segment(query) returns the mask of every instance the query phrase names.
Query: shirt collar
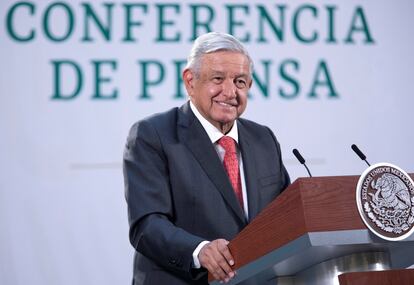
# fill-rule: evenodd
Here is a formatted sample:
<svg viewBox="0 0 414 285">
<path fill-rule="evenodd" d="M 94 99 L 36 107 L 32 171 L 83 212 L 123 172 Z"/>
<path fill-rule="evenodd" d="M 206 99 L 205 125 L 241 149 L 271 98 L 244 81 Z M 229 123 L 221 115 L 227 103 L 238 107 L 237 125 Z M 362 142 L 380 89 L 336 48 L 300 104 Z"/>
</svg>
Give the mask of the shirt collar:
<svg viewBox="0 0 414 285">
<path fill-rule="evenodd" d="M 203 117 L 194 104 L 190 101 L 190 107 L 192 111 L 197 118 L 200 122 L 204 129 L 207 133 L 212 143 L 216 143 L 220 138 L 224 136 L 220 130 L 210 123 L 207 119 Z M 238 131 L 237 122 L 236 120 L 231 129 L 226 135 L 234 139 L 237 143 L 238 145 Z"/>
</svg>

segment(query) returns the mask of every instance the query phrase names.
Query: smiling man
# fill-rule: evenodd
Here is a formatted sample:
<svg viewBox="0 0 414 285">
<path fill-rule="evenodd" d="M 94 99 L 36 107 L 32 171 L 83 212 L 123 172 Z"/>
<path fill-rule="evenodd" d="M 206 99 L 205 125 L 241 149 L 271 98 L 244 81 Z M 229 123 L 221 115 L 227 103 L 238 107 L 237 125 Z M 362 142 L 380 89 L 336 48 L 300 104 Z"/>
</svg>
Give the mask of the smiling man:
<svg viewBox="0 0 414 285">
<path fill-rule="evenodd" d="M 282 161 L 279 143 L 270 129 L 240 117 L 247 105 L 247 95 L 252 83 L 252 62 L 248 53 L 241 43 L 231 35 L 213 32 L 201 36 L 195 41 L 183 74 L 183 80 L 190 100 L 182 106 L 147 118 L 133 125 L 129 134 L 124 154 L 124 178 L 130 228 L 130 239 L 135 251 L 133 284 L 167 284 L 171 285 L 198 284 L 207 284 L 207 271 L 218 280 L 228 282 L 237 274 L 233 269 L 235 262 L 227 245 L 259 212 L 288 186 L 290 180 Z M 240 284 L 256 284 L 253 279 Z"/>
</svg>

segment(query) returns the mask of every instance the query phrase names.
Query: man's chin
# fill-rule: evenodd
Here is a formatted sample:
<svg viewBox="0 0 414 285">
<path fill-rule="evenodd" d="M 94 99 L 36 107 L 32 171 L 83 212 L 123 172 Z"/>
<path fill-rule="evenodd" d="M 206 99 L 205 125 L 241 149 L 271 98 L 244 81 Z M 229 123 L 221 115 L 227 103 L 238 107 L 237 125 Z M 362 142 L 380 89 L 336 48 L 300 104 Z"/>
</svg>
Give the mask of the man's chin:
<svg viewBox="0 0 414 285">
<path fill-rule="evenodd" d="M 222 118 L 217 120 L 217 122 L 221 125 L 233 125 L 234 121 L 238 118 L 234 117 L 230 117 L 232 118 Z"/>
<path fill-rule="evenodd" d="M 228 112 L 222 113 L 217 116 L 216 117 L 217 120 L 215 121 L 222 123 L 232 123 L 236 120 L 238 116 L 237 117 L 237 112 L 231 111 L 233 112 Z"/>
</svg>

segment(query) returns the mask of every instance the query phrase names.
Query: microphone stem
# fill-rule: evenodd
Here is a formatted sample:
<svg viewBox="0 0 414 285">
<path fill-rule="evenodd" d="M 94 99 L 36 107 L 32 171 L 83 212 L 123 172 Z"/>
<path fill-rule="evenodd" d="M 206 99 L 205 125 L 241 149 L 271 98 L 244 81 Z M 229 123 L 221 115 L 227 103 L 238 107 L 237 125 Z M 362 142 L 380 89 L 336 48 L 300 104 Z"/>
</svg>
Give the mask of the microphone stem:
<svg viewBox="0 0 414 285">
<path fill-rule="evenodd" d="M 371 166 L 369 162 L 365 159 L 364 161 L 365 161 L 368 166 Z"/>
<path fill-rule="evenodd" d="M 309 175 L 309 177 L 313 177 L 312 176 L 306 164 L 303 164 L 307 171 Z"/>
</svg>

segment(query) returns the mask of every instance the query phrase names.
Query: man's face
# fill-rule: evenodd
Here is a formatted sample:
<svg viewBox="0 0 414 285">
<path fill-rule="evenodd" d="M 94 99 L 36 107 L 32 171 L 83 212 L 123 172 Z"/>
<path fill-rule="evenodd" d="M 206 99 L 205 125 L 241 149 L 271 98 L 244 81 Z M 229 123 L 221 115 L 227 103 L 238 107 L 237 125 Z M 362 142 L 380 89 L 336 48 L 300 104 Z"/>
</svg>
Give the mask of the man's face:
<svg viewBox="0 0 414 285">
<path fill-rule="evenodd" d="M 245 110 L 247 103 L 247 94 L 252 82 L 249 70 L 249 62 L 247 57 L 241 53 L 226 51 L 213 52 L 215 53 L 205 54 L 202 58 L 198 74 L 191 70 L 187 69 L 183 72 L 183 77 L 186 88 L 191 100 L 197 108 L 200 113 L 211 123 L 224 133 L 227 133 L 232 127 L 234 122 Z"/>
</svg>

